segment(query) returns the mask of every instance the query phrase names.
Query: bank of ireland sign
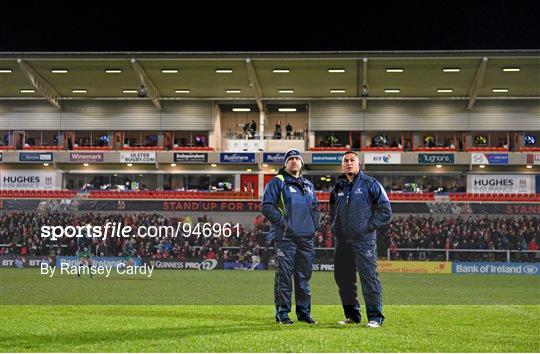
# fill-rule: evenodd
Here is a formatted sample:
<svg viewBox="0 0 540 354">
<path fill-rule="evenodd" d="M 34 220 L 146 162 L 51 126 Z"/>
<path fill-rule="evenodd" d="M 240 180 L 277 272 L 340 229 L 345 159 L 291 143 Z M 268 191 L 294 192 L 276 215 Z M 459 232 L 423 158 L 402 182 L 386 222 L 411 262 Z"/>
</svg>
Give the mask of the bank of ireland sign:
<svg viewBox="0 0 540 354">
<path fill-rule="evenodd" d="M 343 155 L 342 153 L 313 153 L 312 156 L 312 163 L 315 164 L 340 164 L 342 159 Z"/>
</svg>

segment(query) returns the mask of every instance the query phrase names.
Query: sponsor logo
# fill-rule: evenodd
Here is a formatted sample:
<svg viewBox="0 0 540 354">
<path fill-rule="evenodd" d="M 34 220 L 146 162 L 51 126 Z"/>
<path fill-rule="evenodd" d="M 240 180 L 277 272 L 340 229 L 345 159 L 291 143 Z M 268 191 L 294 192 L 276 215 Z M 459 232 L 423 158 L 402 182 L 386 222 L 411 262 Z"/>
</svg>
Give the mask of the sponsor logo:
<svg viewBox="0 0 540 354">
<path fill-rule="evenodd" d="M 508 164 L 508 154 L 491 154 L 473 153 L 471 156 L 471 163 L 474 164 Z"/>
<path fill-rule="evenodd" d="M 508 164 L 508 154 L 487 154 L 487 159 L 488 157 L 489 164 Z"/>
<path fill-rule="evenodd" d="M 19 153 L 19 161 L 22 162 L 52 162 L 53 160 L 53 153 L 48 152 L 46 153 Z"/>
<path fill-rule="evenodd" d="M 208 160 L 208 154 L 206 153 L 174 153 L 174 154 L 173 158 L 174 162 L 207 162 Z"/>
<path fill-rule="evenodd" d="M 19 171 L 6 171 L 2 173 L 0 189 L 7 189 L 12 190 L 21 189 L 25 190 L 32 189 L 45 189 L 50 190 L 56 188 L 55 184 L 56 176 L 56 172 L 41 172 Z"/>
<path fill-rule="evenodd" d="M 202 261 L 178 261 L 156 260 L 150 260 L 146 262 L 157 269 L 183 269 L 206 270 L 212 270 L 218 267 L 218 262 L 215 258 Z"/>
<path fill-rule="evenodd" d="M 473 183 L 474 183 L 474 186 L 513 186 L 514 184 L 514 180 L 512 179 L 475 179 Z"/>
<path fill-rule="evenodd" d="M 104 161 L 104 154 L 102 153 L 80 152 L 70 152 L 69 155 L 69 161 L 72 162 L 96 163 L 99 163 Z"/>
<path fill-rule="evenodd" d="M 538 266 L 533 264 L 523 263 L 486 262 L 453 262 L 452 268 L 454 273 L 459 274 L 501 274 L 534 275 L 540 274 L 538 271 Z"/>
<path fill-rule="evenodd" d="M 334 270 L 334 264 L 323 264 L 313 263 L 312 266 L 312 270 L 315 271 L 329 271 L 333 272 Z"/>
<path fill-rule="evenodd" d="M 54 257 L 45 256 L 41 257 L 29 256 L 0 256 L 0 267 L 14 267 L 18 268 L 29 267 L 39 267 L 43 263 L 49 265 L 54 263 Z"/>
<path fill-rule="evenodd" d="M 151 163 L 156 162 L 156 153 L 154 152 L 121 152 L 120 158 L 120 162 L 129 163 Z"/>
<path fill-rule="evenodd" d="M 454 154 L 419 154 L 418 157 L 418 163 L 421 164 L 453 164 L 454 162 Z"/>
<path fill-rule="evenodd" d="M 284 153 L 264 153 L 263 156 L 263 162 L 266 163 L 283 164 L 285 155 Z"/>
<path fill-rule="evenodd" d="M 254 163 L 255 161 L 255 154 L 253 153 L 221 153 L 220 156 L 220 162 L 225 163 Z"/>
<path fill-rule="evenodd" d="M 40 183 L 40 177 L 38 176 L 4 176 L 2 180 L 4 184 L 5 183 Z"/>
<path fill-rule="evenodd" d="M 467 180 L 467 191 L 470 193 L 534 193 L 534 176 L 526 175 L 468 175 Z"/>
<path fill-rule="evenodd" d="M 442 273 L 451 273 L 452 269 L 452 262 L 439 262 L 405 261 L 384 261 L 382 262 L 378 262 L 377 268 L 379 272 L 384 273 L 384 272 L 395 273 L 421 273 L 425 274 Z"/>
<path fill-rule="evenodd" d="M 364 155 L 364 159 L 366 164 L 400 164 L 401 162 L 401 154 L 397 153 L 365 153 Z"/>
<path fill-rule="evenodd" d="M 312 163 L 325 164 L 340 164 L 341 162 L 342 154 L 334 154 L 336 153 L 328 154 L 327 154 L 316 153 L 312 154 Z"/>
<path fill-rule="evenodd" d="M 485 155 L 481 154 L 473 154 L 472 158 L 472 162 L 478 164 L 486 163 L 487 161 Z"/>
<path fill-rule="evenodd" d="M 388 163 L 391 161 L 392 157 L 392 155 L 390 154 L 384 154 L 386 155 L 377 156 L 373 156 L 372 159 L 373 162 L 379 162 Z"/>
<path fill-rule="evenodd" d="M 92 264 L 97 267 L 116 267 L 121 264 L 124 264 L 125 260 L 123 257 L 92 257 Z M 79 266 L 80 262 L 80 258 L 75 256 L 61 256 L 56 258 L 56 266 L 60 268 L 62 264 L 66 264 L 71 267 L 75 267 Z M 133 257 L 132 259 L 134 264 L 139 267 L 142 263 L 142 259 L 138 257 Z"/>
<path fill-rule="evenodd" d="M 216 268 L 218 264 L 218 261 L 215 259 L 207 259 L 209 260 L 204 260 L 204 261 L 200 263 L 200 268 L 198 269 L 205 270 L 212 270 Z"/>
<path fill-rule="evenodd" d="M 538 269 L 537 266 L 533 265 L 528 265 L 523 267 L 523 272 L 526 274 L 530 275 L 538 273 Z"/>
</svg>

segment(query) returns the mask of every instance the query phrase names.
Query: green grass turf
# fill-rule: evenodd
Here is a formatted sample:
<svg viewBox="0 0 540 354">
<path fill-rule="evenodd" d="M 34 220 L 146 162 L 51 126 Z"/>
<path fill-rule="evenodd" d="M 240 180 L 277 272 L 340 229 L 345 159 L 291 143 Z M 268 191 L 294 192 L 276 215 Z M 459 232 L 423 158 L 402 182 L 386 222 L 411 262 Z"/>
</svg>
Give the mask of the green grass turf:
<svg viewBox="0 0 540 354">
<path fill-rule="evenodd" d="M 269 305 L 273 303 L 273 293 L 274 271 L 207 271 L 185 270 L 155 270 L 151 278 L 142 275 L 134 276 L 119 275 L 113 272 L 110 278 L 99 276 L 92 279 L 87 276 L 80 278 L 70 275 L 55 275 L 52 279 L 40 274 L 37 268 L 16 269 L 10 268 L 0 268 L 0 304 L 7 304 L 157 304 L 233 304 Z M 385 304 L 478 304 L 482 305 L 491 304 L 527 304 L 540 305 L 540 276 L 427 274 L 405 274 L 381 273 Z M 311 282 L 314 304 L 323 304 L 336 305 L 340 303 L 332 272 L 313 272 L 313 277 Z"/>
<path fill-rule="evenodd" d="M 41 306 L 1 306 L 0 347 L 4 351 L 83 351 L 87 352 L 100 351 L 187 351 L 191 352 L 218 351 L 311 352 L 324 351 L 379 351 L 486 352 L 538 352 L 540 348 L 538 329 L 540 315 L 538 306 L 462 305 L 390 305 L 385 308 L 387 319 L 383 327 L 374 330 L 361 326 L 340 326 L 334 323 L 341 317 L 339 306 L 320 305 L 313 307 L 313 314 L 320 323 L 312 326 L 299 322 L 292 326 L 284 327 L 273 322 L 272 306 L 256 305 L 115 305 L 107 306 L 101 305 Z"/>
<path fill-rule="evenodd" d="M 384 288 L 386 322 L 380 329 L 369 329 L 362 326 L 339 326 L 335 323 L 343 317 L 331 273 L 314 272 L 312 284 L 314 305 L 313 316 L 320 322 L 313 327 L 301 322 L 287 328 L 274 323 L 272 301 L 273 271 L 157 271 L 151 278 L 118 276 L 91 279 L 62 276 L 49 279 L 40 275 L 38 269 L 0 269 L 0 351 L 263 351 L 267 352 L 332 351 L 448 351 L 540 352 L 540 279 L 534 276 L 494 276 L 402 274 L 381 274 Z"/>
</svg>

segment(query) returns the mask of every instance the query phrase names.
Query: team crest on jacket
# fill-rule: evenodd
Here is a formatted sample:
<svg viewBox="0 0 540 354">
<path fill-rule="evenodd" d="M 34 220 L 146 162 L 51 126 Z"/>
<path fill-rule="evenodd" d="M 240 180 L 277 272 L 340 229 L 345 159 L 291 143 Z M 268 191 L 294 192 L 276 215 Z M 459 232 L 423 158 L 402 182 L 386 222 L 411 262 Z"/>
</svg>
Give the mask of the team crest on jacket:
<svg viewBox="0 0 540 354">
<path fill-rule="evenodd" d="M 289 186 L 289 188 L 290 192 L 295 193 L 296 193 L 296 191 L 294 187 L 293 186 Z"/>
</svg>

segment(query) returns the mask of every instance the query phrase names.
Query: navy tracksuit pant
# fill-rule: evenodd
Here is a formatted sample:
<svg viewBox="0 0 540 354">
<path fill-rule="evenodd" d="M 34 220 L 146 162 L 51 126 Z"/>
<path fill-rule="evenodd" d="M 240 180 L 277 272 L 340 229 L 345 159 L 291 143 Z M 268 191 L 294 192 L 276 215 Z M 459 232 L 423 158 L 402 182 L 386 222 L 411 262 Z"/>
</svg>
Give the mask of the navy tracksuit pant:
<svg viewBox="0 0 540 354">
<path fill-rule="evenodd" d="M 339 293 L 343 306 L 345 317 L 350 318 L 356 321 L 360 321 L 361 317 L 360 310 L 360 305 L 357 298 L 357 281 L 356 272 L 358 272 L 362 288 L 362 292 L 366 306 L 366 311 L 369 322 L 373 320 L 382 324 L 384 320 L 382 312 L 382 286 L 376 271 L 376 241 L 372 240 L 348 240 L 340 241 L 336 240 L 336 245 L 334 257 L 334 277 L 339 289 Z"/>
<path fill-rule="evenodd" d="M 276 254 L 276 271 L 274 289 L 274 298 L 276 310 L 276 320 L 280 321 L 286 319 L 292 307 L 292 303 L 291 298 L 293 290 L 293 281 L 296 307 L 296 313 L 299 320 L 305 319 L 310 317 L 311 307 L 311 289 L 309 283 L 311 277 L 313 260 L 315 254 L 313 236 L 298 236 L 294 235 L 275 242 Z"/>
</svg>

